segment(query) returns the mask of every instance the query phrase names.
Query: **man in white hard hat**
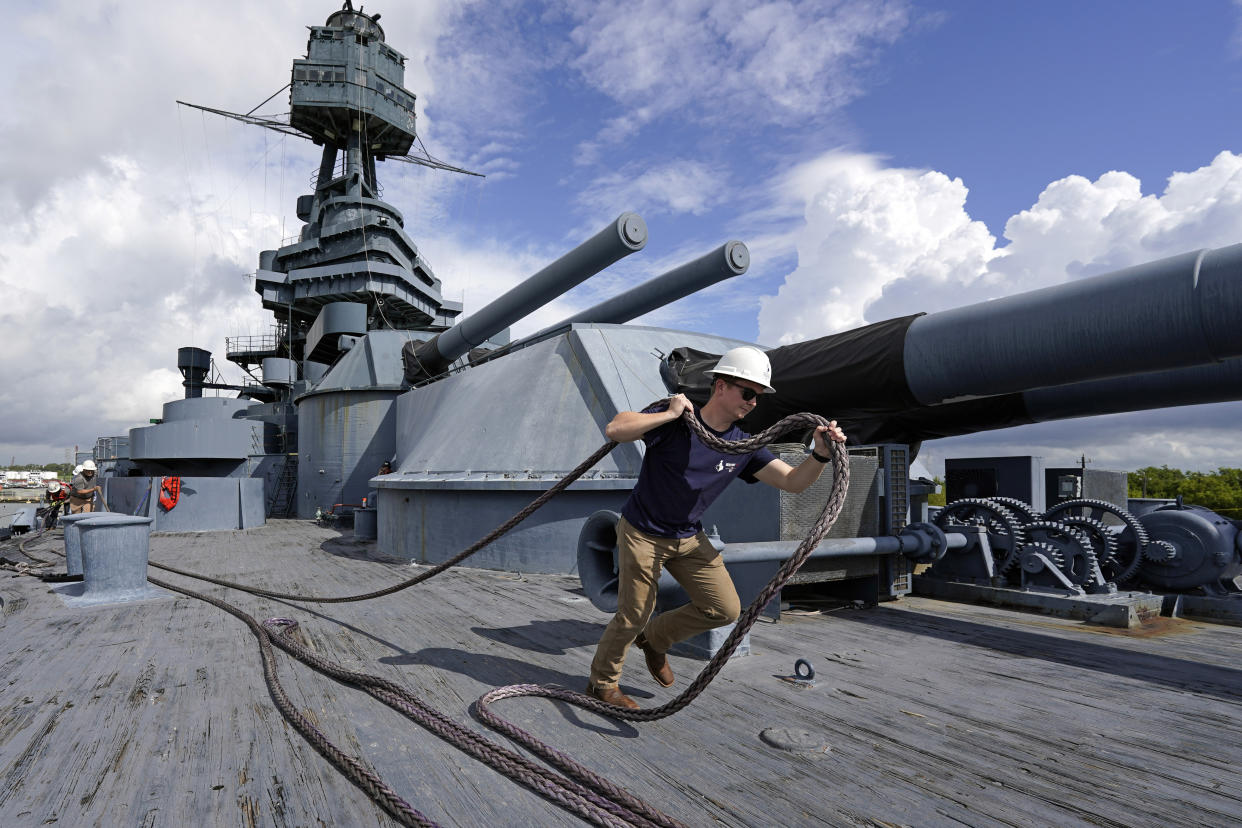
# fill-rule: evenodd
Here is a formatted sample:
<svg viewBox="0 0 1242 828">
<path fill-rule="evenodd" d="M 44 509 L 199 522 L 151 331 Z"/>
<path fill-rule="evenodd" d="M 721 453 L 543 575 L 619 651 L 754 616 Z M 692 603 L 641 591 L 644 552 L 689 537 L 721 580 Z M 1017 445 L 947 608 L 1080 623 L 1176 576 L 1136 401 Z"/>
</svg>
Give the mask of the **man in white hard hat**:
<svg viewBox="0 0 1242 828">
<path fill-rule="evenodd" d="M 66 507 L 70 491 L 68 485 L 61 483 L 57 478 L 47 481 L 46 487 L 45 500 L 48 505 L 44 512 L 44 529 L 50 529 L 54 526 L 62 508 Z"/>
<path fill-rule="evenodd" d="M 80 471 L 73 478 L 70 485 L 69 508 L 70 513 L 94 512 L 93 504 L 95 496 L 102 488 L 94 481 L 96 466 L 93 460 L 87 460 L 79 467 Z"/>
<path fill-rule="evenodd" d="M 818 479 L 829 459 L 828 438 L 843 443 L 846 438 L 835 422 L 815 429 L 813 453 L 793 468 L 764 448 L 749 454 L 729 455 L 707 447 L 681 419 L 688 409 L 714 434 L 729 441 L 748 437 L 735 423 L 756 407 L 760 394 L 772 393 L 770 363 L 763 351 L 746 345 L 726 352 L 710 372 L 714 380 L 709 401 L 698 411 L 682 393 L 641 412 L 620 412 L 606 427 L 607 438 L 621 442 L 645 441 L 646 450 L 637 482 L 622 511 L 617 528 L 619 576 L 618 609 L 601 638 L 592 665 L 587 694 L 614 705 L 637 709 L 638 705 L 618 687 L 627 650 L 636 643 L 643 652 L 647 668 L 656 682 L 668 688 L 675 680 L 665 654 L 674 643 L 734 621 L 740 613 L 740 601 L 720 556 L 701 529 L 700 516 L 734 478 L 763 482 L 788 492 L 801 492 Z M 662 569 L 668 569 L 691 597 L 690 603 L 650 620 L 657 597 L 657 585 Z"/>
</svg>

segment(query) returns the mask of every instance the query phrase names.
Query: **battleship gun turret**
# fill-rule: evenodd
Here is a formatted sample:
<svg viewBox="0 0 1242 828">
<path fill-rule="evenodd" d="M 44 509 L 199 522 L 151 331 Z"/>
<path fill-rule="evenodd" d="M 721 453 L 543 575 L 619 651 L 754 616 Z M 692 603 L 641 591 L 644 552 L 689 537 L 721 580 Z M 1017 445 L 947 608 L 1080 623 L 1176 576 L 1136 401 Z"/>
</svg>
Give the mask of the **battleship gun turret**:
<svg viewBox="0 0 1242 828">
<path fill-rule="evenodd" d="M 441 375 L 458 358 L 548 302 L 624 257 L 643 248 L 647 240 L 647 226 L 638 214 L 626 212 L 595 235 L 486 306 L 430 340 L 420 343 L 408 342 L 402 353 L 407 381 L 416 385 Z"/>
</svg>

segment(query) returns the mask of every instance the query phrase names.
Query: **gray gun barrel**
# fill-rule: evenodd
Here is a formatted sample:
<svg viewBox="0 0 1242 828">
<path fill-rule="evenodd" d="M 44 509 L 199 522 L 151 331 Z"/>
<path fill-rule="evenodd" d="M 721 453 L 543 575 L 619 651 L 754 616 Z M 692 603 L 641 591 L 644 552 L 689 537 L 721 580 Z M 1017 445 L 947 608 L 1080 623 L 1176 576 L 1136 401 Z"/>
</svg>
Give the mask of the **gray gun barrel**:
<svg viewBox="0 0 1242 828">
<path fill-rule="evenodd" d="M 719 282 L 746 273 L 750 260 L 748 248 L 742 241 L 732 240 L 706 254 L 655 277 L 625 292 L 571 316 L 520 341 L 517 345 L 538 339 L 552 331 L 580 322 L 620 324 L 641 316 Z"/>
<path fill-rule="evenodd" d="M 745 418 L 744 428 L 757 433 L 791 412 L 811 411 L 838 419 L 859 442 L 914 442 L 1054 419 L 1235 399 L 1238 367 L 1230 363 L 1242 353 L 1242 245 L 1188 253 L 1094 277 L 951 310 L 884 321 L 863 328 L 769 350 L 775 392 Z"/>
<path fill-rule="evenodd" d="M 497 333 L 625 256 L 643 249 L 647 240 L 647 226 L 639 215 L 627 211 L 590 239 L 570 251 L 483 308 L 432 339 L 418 346 L 415 351 L 417 362 L 427 376 L 433 376 L 445 370 L 454 360 Z"/>
<path fill-rule="evenodd" d="M 890 416 L 869 411 L 853 412 L 844 417 L 844 428 L 862 442 L 915 442 L 1035 423 L 1173 407 L 1228 402 L 1242 400 L 1242 358 L 1233 358 L 1217 363 L 1034 389 L 1023 392 L 901 410 Z"/>
<path fill-rule="evenodd" d="M 920 317 L 910 325 L 904 345 L 905 373 L 910 390 L 920 403 L 930 405 L 958 399 L 995 395 L 1080 381 L 1200 365 L 1242 355 L 1242 244 L 1188 253 L 1086 279 Z"/>
<path fill-rule="evenodd" d="M 1235 401 L 1242 399 L 1242 358 L 1232 358 L 1215 363 L 1031 390 L 1023 393 L 1023 403 L 1031 419 L 1036 422 L 1170 407 Z"/>
</svg>

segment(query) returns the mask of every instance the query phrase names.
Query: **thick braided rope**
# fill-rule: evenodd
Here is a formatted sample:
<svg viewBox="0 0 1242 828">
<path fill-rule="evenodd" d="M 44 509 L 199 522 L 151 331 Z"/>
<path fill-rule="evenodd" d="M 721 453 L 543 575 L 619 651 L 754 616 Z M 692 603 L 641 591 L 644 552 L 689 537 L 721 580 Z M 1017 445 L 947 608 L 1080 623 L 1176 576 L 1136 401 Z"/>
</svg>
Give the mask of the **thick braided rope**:
<svg viewBox="0 0 1242 828">
<path fill-rule="evenodd" d="M 52 561 L 31 554 L 28 548 L 34 541 L 42 540 L 43 530 L 41 529 L 29 537 L 25 538 L 18 543 L 18 551 L 25 557 L 37 564 L 48 566 L 52 565 Z"/>
<path fill-rule="evenodd" d="M 368 600 L 388 595 L 406 589 L 431 578 L 454 566 L 490 544 L 508 532 L 560 493 L 595 465 L 619 444 L 614 441 L 610 441 L 602 446 L 550 488 L 486 536 L 454 556 L 409 579 L 376 591 L 351 596 L 327 597 L 300 595 L 272 591 L 215 578 L 150 561 L 151 566 L 167 571 L 260 596 L 285 600 L 321 603 L 342 603 Z"/>
<path fill-rule="evenodd" d="M 31 553 L 28 548 L 32 544 L 42 539 L 45 530 L 41 529 L 21 539 L 16 545 L 19 553 L 33 563 L 19 562 L 8 562 L 0 563 L 0 568 L 22 574 L 29 574 L 35 571 L 51 567 L 54 562 L 37 556 Z"/>
<path fill-rule="evenodd" d="M 305 664 L 346 684 L 358 687 L 397 710 L 435 735 L 525 786 L 590 821 L 602 825 L 644 825 L 676 827 L 680 822 L 652 808 L 623 789 L 588 771 L 568 779 L 458 723 L 428 705 L 403 687 L 379 676 L 349 671 L 309 650 L 291 635 L 298 623 L 290 619 L 270 619 L 263 624 L 271 631 L 274 643 Z"/>
<path fill-rule="evenodd" d="M 762 609 L 806 559 L 838 516 L 848 483 L 848 459 L 842 444 L 831 444 L 835 483 L 832 495 L 810 534 L 738 621 L 732 634 L 704 670 L 677 699 L 659 708 L 637 711 L 619 708 L 562 688 L 533 685 L 515 685 L 493 691 L 479 700 L 474 711 L 479 719 L 532 751 L 568 776 L 563 778 L 445 718 L 399 686 L 375 676 L 347 671 L 322 659 L 289 639 L 290 625 L 281 618 L 267 623 L 287 627 L 275 637 L 242 611 L 216 599 L 152 579 L 151 583 L 210 602 L 244 620 L 259 639 L 269 690 L 282 713 L 316 749 L 402 824 L 434 825 L 386 786 L 381 779 L 339 750 L 293 707 L 282 690 L 271 657 L 271 642 L 324 673 L 361 688 L 439 736 L 556 803 L 596 824 L 680 826 L 677 822 L 487 710 L 488 702 L 520 695 L 535 695 L 559 699 L 618 718 L 647 722 L 668 716 L 687 706 L 711 682 L 755 622 Z M 360 600 L 385 595 L 412 586 L 458 563 L 510 530 L 584 473 L 616 445 L 610 441 L 557 484 L 476 544 L 449 560 L 401 584 L 364 595 L 330 599 L 290 596 L 203 578 L 260 595 L 326 602 Z M 686 411 L 683 418 L 707 445 L 727 453 L 742 454 L 770 443 L 787 431 L 827 424 L 825 419 L 809 414 L 791 415 L 753 438 L 735 442 L 723 441 L 704 429 L 692 412 Z M 198 578 L 202 576 L 153 563 L 163 569 Z"/>
<path fill-rule="evenodd" d="M 492 713 L 489 706 L 493 701 L 520 696 L 540 696 L 564 701 L 615 718 L 632 721 L 654 721 L 674 714 L 692 702 L 712 681 L 757 620 L 764 607 L 783 587 L 819 544 L 839 515 L 847 492 L 849 473 L 848 455 L 843 444 L 833 441 L 829 446 L 834 475 L 832 491 L 817 521 L 793 554 L 738 619 L 733 630 L 716 654 L 684 691 L 671 701 L 659 707 L 635 710 L 605 703 L 584 694 L 557 687 L 534 685 L 513 685 L 496 689 L 486 694 L 476 702 L 475 715 L 481 721 L 559 766 L 558 762 L 545 754 L 545 747 L 530 734 Z M 691 412 L 685 412 L 684 418 L 691 429 L 709 446 L 726 453 L 742 454 L 771 443 L 788 431 L 829 424 L 824 418 L 808 413 L 790 415 L 752 438 L 735 442 L 725 441 L 706 431 Z"/>
<path fill-rule="evenodd" d="M 345 776 L 402 825 L 437 828 L 437 824 L 407 803 L 375 773 L 338 748 L 304 716 L 300 713 L 289 699 L 280 682 L 271 645 L 272 638 L 267 629 L 242 610 L 219 599 L 149 577 L 148 581 L 155 585 L 211 604 L 239 618 L 247 625 L 258 640 L 265 681 L 275 704 L 280 713 L 310 744 Z M 63 557 L 56 549 L 55 553 Z"/>
<path fill-rule="evenodd" d="M 149 582 L 157 586 L 207 602 L 241 619 L 257 638 L 261 653 L 264 677 L 271 696 L 281 714 L 312 746 L 343 774 L 402 825 L 435 828 L 436 824 L 406 802 L 375 773 L 338 748 L 304 716 L 296 708 L 286 694 L 279 680 L 269 633 L 256 619 L 238 608 L 221 600 L 149 577 Z"/>
</svg>

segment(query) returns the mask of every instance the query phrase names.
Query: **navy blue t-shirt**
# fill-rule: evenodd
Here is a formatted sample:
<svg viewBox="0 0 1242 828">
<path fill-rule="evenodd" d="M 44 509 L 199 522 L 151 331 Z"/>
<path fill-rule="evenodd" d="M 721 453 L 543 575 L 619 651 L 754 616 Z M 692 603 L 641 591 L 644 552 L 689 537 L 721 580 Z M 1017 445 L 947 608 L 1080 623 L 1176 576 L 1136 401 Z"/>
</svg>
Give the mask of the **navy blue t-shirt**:
<svg viewBox="0 0 1242 828">
<path fill-rule="evenodd" d="M 701 531 L 700 516 L 736 476 L 754 484 L 755 474 L 776 458 L 765 446 L 750 454 L 726 454 L 707 447 L 679 417 L 643 434 L 646 451 L 637 482 L 621 513 L 630 524 L 643 533 L 668 538 L 687 538 Z M 735 425 L 724 431 L 718 431 L 705 424 L 696 409 L 695 413 L 708 431 L 726 440 L 746 439 L 748 435 Z M 656 413 L 667 410 L 667 402 L 644 409 L 643 413 Z"/>
</svg>

